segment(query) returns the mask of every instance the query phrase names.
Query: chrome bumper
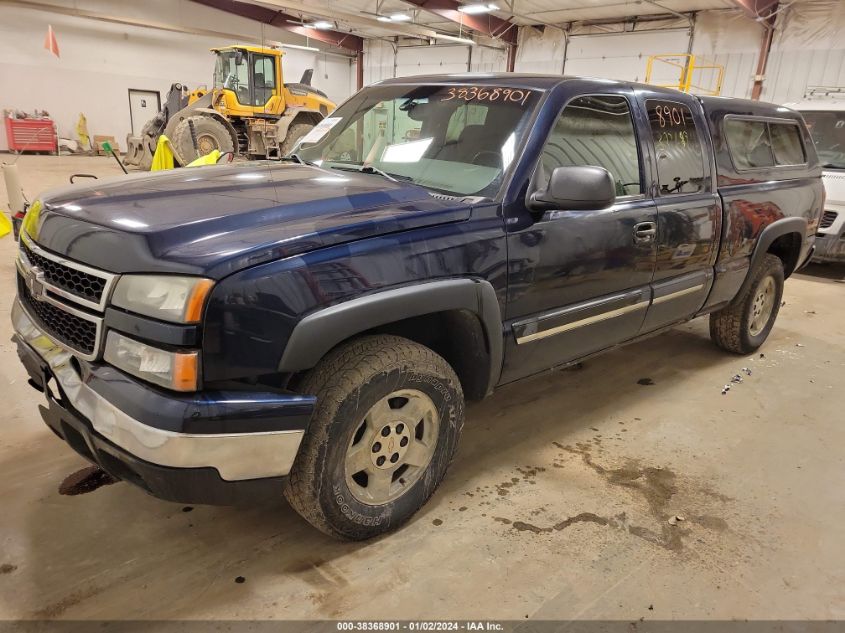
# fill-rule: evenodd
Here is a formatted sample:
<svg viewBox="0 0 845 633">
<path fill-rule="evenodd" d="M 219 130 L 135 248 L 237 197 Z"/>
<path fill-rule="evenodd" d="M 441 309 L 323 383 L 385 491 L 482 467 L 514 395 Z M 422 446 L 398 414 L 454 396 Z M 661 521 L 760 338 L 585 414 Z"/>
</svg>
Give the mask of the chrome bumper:
<svg viewBox="0 0 845 633">
<path fill-rule="evenodd" d="M 16 298 L 12 310 L 13 327 L 19 338 L 44 361 L 58 385 L 64 398 L 77 414 L 87 419 L 97 434 L 136 458 L 156 465 L 177 468 L 215 468 L 223 480 L 236 481 L 283 476 L 289 473 L 305 431 L 297 430 L 232 434 L 186 434 L 167 431 L 148 426 L 131 417 L 101 396 L 85 383 L 71 362 L 73 356 L 38 328 Z M 52 398 L 48 383 L 45 387 L 48 399 Z"/>
</svg>

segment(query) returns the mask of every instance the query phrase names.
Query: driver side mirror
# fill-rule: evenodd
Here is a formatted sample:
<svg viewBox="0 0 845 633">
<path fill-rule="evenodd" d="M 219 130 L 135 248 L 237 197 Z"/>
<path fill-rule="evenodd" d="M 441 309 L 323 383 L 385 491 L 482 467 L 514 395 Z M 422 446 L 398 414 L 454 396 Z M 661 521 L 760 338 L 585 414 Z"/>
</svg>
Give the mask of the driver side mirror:
<svg viewBox="0 0 845 633">
<path fill-rule="evenodd" d="M 607 208 L 615 202 L 616 190 L 612 176 L 605 168 L 593 166 L 562 166 L 554 169 L 545 188 L 538 188 L 529 194 L 527 202 L 528 209 L 536 211 L 557 210 L 597 210 Z"/>
</svg>

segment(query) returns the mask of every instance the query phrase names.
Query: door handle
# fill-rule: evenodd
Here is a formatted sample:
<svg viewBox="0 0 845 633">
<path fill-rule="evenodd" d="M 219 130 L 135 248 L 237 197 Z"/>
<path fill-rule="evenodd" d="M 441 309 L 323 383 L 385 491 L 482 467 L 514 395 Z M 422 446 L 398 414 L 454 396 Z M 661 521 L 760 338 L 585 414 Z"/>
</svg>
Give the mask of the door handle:
<svg viewBox="0 0 845 633">
<path fill-rule="evenodd" d="M 650 243 L 655 240 L 657 233 L 657 226 L 655 222 L 649 222 L 643 222 L 639 223 L 634 226 L 634 241 L 638 243 Z"/>
</svg>

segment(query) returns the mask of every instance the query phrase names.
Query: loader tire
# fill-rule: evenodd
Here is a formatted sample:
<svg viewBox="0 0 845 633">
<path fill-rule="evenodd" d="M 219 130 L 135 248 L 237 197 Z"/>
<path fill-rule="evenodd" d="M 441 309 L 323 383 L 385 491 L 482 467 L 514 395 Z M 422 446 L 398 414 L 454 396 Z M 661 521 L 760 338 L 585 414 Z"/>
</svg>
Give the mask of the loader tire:
<svg viewBox="0 0 845 633">
<path fill-rule="evenodd" d="M 211 116 L 197 115 L 186 118 L 178 123 L 174 131 L 171 141 L 175 157 L 182 166 L 186 165 L 200 156 L 204 156 L 216 149 L 223 153 L 235 151 L 233 139 L 225 125 Z M 199 153 L 194 148 L 189 122 L 193 122 L 196 135 Z"/>
<path fill-rule="evenodd" d="M 312 123 L 306 123 L 293 123 L 288 129 L 287 134 L 280 148 L 280 152 L 281 156 L 287 156 L 292 152 L 297 142 L 309 132 L 314 126 Z"/>
</svg>

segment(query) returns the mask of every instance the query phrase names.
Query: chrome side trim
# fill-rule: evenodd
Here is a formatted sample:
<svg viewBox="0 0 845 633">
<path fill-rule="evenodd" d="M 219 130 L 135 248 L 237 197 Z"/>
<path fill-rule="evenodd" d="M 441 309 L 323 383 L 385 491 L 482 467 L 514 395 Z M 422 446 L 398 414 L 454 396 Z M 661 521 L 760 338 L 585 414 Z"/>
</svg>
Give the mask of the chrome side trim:
<svg viewBox="0 0 845 633">
<path fill-rule="evenodd" d="M 89 313 L 74 308 L 45 294 L 40 300 L 77 317 L 95 324 L 95 339 L 93 352 L 88 354 L 62 342 L 46 332 L 41 333 L 50 339 L 54 344 L 84 360 L 92 361 L 98 358 L 102 345 L 102 339 L 104 331 L 103 324 L 103 318 L 94 316 Z M 19 258 L 15 263 L 20 275 L 26 276 L 25 263 Z M 16 300 L 15 305 L 19 305 L 31 321 L 36 322 L 37 320 L 20 301 Z M 44 284 L 45 288 L 50 288 L 52 292 L 52 287 Z"/>
<path fill-rule="evenodd" d="M 61 347 L 35 325 L 16 298 L 12 310 L 13 327 L 18 336 L 48 364 L 70 406 L 89 421 L 98 434 L 138 458 L 158 465 L 181 468 L 214 467 L 223 479 L 230 481 L 282 476 L 289 473 L 304 434 L 303 430 L 253 433 L 247 434 L 211 434 L 207 435 L 183 434 L 153 428 L 134 419 L 101 396 L 84 382 L 71 364 L 72 355 Z"/>
<path fill-rule="evenodd" d="M 601 313 L 596 315 L 548 329 L 536 332 L 516 339 L 516 344 L 521 344 L 541 339 L 592 324 L 627 314 L 639 310 L 645 309 L 651 301 L 645 300 L 624 307 Z"/>
<path fill-rule="evenodd" d="M 93 302 L 54 285 L 45 278 L 43 285 L 55 294 L 86 307 L 103 312 L 107 303 L 113 286 L 117 279 L 118 275 L 106 272 L 51 253 L 39 247 L 25 231 L 20 231 L 20 238 L 33 253 L 64 266 L 103 279 L 105 283 L 100 302 Z M 32 265 L 23 250 L 18 249 L 18 259 L 23 261 L 30 269 Z"/>
<path fill-rule="evenodd" d="M 660 304 L 683 296 L 697 292 L 705 288 L 705 284 L 703 283 L 696 286 L 688 288 L 655 298 L 652 303 L 654 305 Z"/>
</svg>

